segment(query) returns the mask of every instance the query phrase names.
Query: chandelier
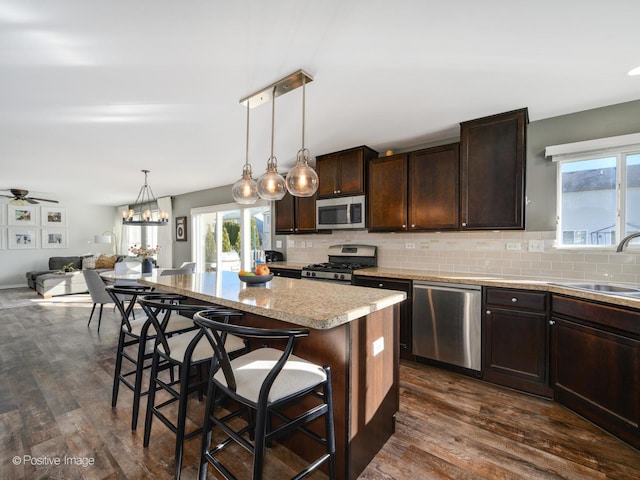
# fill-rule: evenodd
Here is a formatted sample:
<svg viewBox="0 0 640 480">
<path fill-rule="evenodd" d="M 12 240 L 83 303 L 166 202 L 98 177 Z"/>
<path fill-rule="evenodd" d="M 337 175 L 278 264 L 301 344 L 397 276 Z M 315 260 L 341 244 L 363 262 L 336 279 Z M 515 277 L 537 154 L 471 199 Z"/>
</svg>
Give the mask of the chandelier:
<svg viewBox="0 0 640 480">
<path fill-rule="evenodd" d="M 259 198 L 270 200 L 281 200 L 288 190 L 293 196 L 312 196 L 318 188 L 318 178 L 316 173 L 309 165 L 310 155 L 308 149 L 304 148 L 305 94 L 305 85 L 314 79 L 303 70 L 299 70 L 240 100 L 240 103 L 247 106 L 247 122 L 246 159 L 241 179 L 235 183 L 232 189 L 232 194 L 235 202 L 248 204 L 253 203 Z M 275 98 L 301 86 L 303 87 L 302 149 L 298 152 L 296 164 L 285 180 L 277 171 L 277 160 L 274 153 Z M 267 161 L 266 171 L 255 182 L 251 175 L 251 168 L 248 157 L 249 127 L 249 108 L 254 108 L 269 101 L 272 103 L 271 129 L 271 154 Z"/>
<path fill-rule="evenodd" d="M 157 201 L 148 183 L 147 178 L 149 170 L 141 170 L 145 176 L 144 182 L 132 207 L 138 207 L 140 212 L 140 220 L 134 220 L 135 214 L 134 208 L 130 208 L 122 212 L 123 220 L 122 218 L 123 225 L 131 225 L 148 226 L 157 225 L 159 226 L 168 224 L 168 213 L 160 210 L 154 211 L 153 208 L 157 205 Z"/>
</svg>

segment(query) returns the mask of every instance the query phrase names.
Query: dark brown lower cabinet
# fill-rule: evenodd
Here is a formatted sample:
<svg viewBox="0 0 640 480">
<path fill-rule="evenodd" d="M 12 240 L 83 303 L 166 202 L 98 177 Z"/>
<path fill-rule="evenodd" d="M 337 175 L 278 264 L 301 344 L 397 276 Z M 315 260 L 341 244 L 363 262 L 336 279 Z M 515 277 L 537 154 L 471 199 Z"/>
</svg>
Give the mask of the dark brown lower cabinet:
<svg viewBox="0 0 640 480">
<path fill-rule="evenodd" d="M 551 398 L 553 392 L 549 385 L 548 364 L 548 341 L 549 319 L 548 313 L 549 297 L 548 293 L 496 288 L 484 288 L 483 331 L 483 379 L 487 381 L 530 393 Z"/>
<path fill-rule="evenodd" d="M 636 448 L 640 448 L 640 313 L 615 306 L 604 305 L 573 298 L 554 295 L 552 300 L 551 357 L 551 378 L 556 400 Z"/>
<path fill-rule="evenodd" d="M 292 278 L 301 279 L 301 270 L 284 268 L 270 267 L 270 271 L 275 275 L 273 276 L 278 276 L 288 278 Z"/>
<path fill-rule="evenodd" d="M 400 304 L 399 339 L 399 348 L 400 357 L 411 360 L 416 360 L 412 353 L 412 281 L 408 280 L 355 275 L 353 284 L 357 286 L 364 286 L 369 287 L 403 291 L 407 294 L 407 299 Z"/>
</svg>

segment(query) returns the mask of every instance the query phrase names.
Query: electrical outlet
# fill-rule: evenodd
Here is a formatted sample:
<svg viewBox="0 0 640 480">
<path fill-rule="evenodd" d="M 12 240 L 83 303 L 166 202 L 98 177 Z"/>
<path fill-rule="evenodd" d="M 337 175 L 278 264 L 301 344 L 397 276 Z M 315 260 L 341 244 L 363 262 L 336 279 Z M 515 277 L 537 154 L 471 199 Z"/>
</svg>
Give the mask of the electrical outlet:
<svg viewBox="0 0 640 480">
<path fill-rule="evenodd" d="M 544 240 L 529 240 L 528 245 L 528 251 L 531 252 L 539 252 L 543 253 L 544 251 Z"/>
<path fill-rule="evenodd" d="M 411 242 L 406 242 L 405 244 L 405 248 L 408 249 L 415 249 L 415 243 Z"/>
<path fill-rule="evenodd" d="M 276 248 L 282 248 L 282 241 L 280 240 L 276 240 Z"/>
<path fill-rule="evenodd" d="M 376 356 L 384 350 L 384 337 L 380 337 L 380 338 L 374 341 L 373 344 L 373 356 Z"/>
<path fill-rule="evenodd" d="M 306 242 L 306 247 L 308 248 L 312 248 L 313 246 L 313 242 L 309 241 Z"/>
<path fill-rule="evenodd" d="M 287 248 L 295 248 L 295 241 L 293 240 L 287 240 Z"/>
<path fill-rule="evenodd" d="M 520 251 L 521 249 L 521 243 L 519 242 L 506 242 L 506 250 L 509 251 Z"/>
</svg>

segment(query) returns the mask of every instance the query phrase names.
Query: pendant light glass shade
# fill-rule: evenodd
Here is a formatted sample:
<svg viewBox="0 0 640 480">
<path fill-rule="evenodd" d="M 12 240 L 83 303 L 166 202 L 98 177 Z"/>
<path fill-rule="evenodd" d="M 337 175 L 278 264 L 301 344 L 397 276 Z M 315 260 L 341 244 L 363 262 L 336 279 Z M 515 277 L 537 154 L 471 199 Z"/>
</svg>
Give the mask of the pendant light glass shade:
<svg viewBox="0 0 640 480">
<path fill-rule="evenodd" d="M 254 204 L 258 199 L 257 183 L 252 177 L 252 169 L 249 163 L 249 111 L 250 107 L 247 101 L 246 133 L 246 146 L 245 165 L 244 165 L 241 179 L 234 183 L 232 190 L 232 195 L 235 201 L 236 202 L 242 204 Z"/>
<path fill-rule="evenodd" d="M 286 188 L 285 179 L 277 172 L 277 162 L 276 158 L 272 156 L 268 160 L 266 171 L 257 179 L 257 191 L 260 198 L 267 200 L 279 200 L 283 198 L 286 193 Z"/>
<path fill-rule="evenodd" d="M 286 180 L 286 185 L 287 189 L 291 195 L 301 197 L 310 197 L 314 195 L 318 188 L 319 182 L 318 176 L 314 169 L 309 165 L 310 158 L 310 154 L 309 150 L 305 148 L 305 131 L 306 87 L 306 78 L 303 76 L 302 85 L 302 148 L 297 152 L 296 165 L 287 173 Z"/>
<path fill-rule="evenodd" d="M 307 149 L 298 150 L 296 164 L 287 174 L 286 179 L 286 185 L 287 189 L 293 196 L 304 197 L 310 197 L 314 195 L 318 188 L 319 182 L 319 177 L 313 168 L 309 166 L 310 155 Z"/>
<path fill-rule="evenodd" d="M 232 195 L 235 201 L 236 202 L 242 204 L 254 204 L 258 199 L 257 183 L 252 177 L 251 165 L 247 164 L 243 168 L 242 178 L 235 183 L 232 188 Z"/>
<path fill-rule="evenodd" d="M 277 160 L 274 154 L 274 139 L 275 117 L 275 99 L 276 93 L 274 87 L 272 95 L 272 120 L 271 143 L 271 155 L 267 162 L 267 170 L 257 179 L 257 191 L 260 198 L 267 200 L 279 200 L 283 198 L 286 193 L 286 186 L 285 179 L 277 172 Z"/>
</svg>

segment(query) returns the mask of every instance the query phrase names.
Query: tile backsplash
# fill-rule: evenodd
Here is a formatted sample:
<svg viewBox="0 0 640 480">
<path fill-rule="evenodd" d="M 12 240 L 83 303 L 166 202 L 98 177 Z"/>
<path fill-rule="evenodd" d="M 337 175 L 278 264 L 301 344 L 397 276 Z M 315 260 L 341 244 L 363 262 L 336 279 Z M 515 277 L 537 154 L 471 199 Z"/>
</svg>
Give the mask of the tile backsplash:
<svg viewBox="0 0 640 480">
<path fill-rule="evenodd" d="M 291 235 L 287 237 L 287 261 L 306 264 L 327 261 L 327 250 L 330 245 L 349 243 L 376 245 L 378 249 L 378 265 L 382 267 L 407 268 L 439 272 L 455 272 L 505 275 L 552 281 L 563 280 L 578 280 L 601 281 L 640 284 L 640 253 L 636 250 L 617 253 L 613 250 L 559 250 L 554 248 L 555 232 L 524 232 L 518 231 L 478 232 L 406 233 L 385 234 L 354 231 L 335 231 L 329 235 Z"/>
</svg>

